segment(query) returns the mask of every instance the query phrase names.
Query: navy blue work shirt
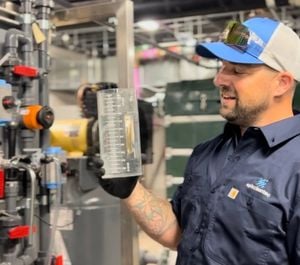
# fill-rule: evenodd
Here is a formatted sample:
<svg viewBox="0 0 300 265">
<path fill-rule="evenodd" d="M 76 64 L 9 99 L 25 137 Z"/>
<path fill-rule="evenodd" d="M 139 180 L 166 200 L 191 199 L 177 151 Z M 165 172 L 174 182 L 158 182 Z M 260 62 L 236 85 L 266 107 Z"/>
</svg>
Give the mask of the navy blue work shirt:
<svg viewBox="0 0 300 265">
<path fill-rule="evenodd" d="M 178 247 L 177 265 L 300 265 L 300 114 L 261 128 L 249 127 L 242 137 L 239 130 L 235 125 L 226 124 L 223 134 L 208 142 L 198 145 L 194 150 L 187 165 L 183 184 L 178 189 L 175 193 L 171 203 L 179 224 L 182 230 L 182 237 Z"/>
</svg>

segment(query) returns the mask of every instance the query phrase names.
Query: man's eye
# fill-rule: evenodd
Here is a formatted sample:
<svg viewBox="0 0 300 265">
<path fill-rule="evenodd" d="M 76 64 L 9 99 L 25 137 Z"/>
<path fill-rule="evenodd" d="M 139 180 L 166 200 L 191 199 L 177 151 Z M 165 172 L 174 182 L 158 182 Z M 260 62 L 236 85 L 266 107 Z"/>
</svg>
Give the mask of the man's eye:
<svg viewBox="0 0 300 265">
<path fill-rule="evenodd" d="M 241 70 L 242 69 L 234 68 L 234 70 L 233 70 L 235 74 L 242 74 L 245 72 Z"/>
</svg>

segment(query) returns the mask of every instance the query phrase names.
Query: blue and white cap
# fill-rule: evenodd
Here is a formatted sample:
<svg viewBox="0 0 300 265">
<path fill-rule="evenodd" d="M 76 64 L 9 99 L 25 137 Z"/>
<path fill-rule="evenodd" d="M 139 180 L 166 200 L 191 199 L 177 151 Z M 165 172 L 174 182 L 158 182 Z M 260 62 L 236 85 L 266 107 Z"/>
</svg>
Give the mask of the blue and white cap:
<svg viewBox="0 0 300 265">
<path fill-rule="evenodd" d="M 201 56 L 208 58 L 215 58 L 235 63 L 248 64 L 264 64 L 278 71 L 285 71 L 289 72 L 293 75 L 295 80 L 300 81 L 300 38 L 291 28 L 278 21 L 268 18 L 256 17 L 247 20 L 242 24 L 248 28 L 250 35 L 248 45 L 246 50 L 242 51 L 222 42 L 201 43 L 196 46 L 196 52 Z"/>
</svg>

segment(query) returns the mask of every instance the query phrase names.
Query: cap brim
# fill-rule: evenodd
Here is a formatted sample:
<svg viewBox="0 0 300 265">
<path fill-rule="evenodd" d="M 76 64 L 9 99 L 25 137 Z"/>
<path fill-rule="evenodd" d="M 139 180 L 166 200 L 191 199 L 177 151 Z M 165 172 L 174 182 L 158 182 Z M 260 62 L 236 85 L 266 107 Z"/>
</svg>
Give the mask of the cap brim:
<svg viewBox="0 0 300 265">
<path fill-rule="evenodd" d="M 262 64 L 264 63 L 260 60 L 251 55 L 246 52 L 242 52 L 225 44 L 221 42 L 213 42 L 209 43 L 203 43 L 196 46 L 196 53 L 203 57 L 216 59 L 220 59 L 226 61 L 235 63 L 248 64 Z"/>
</svg>

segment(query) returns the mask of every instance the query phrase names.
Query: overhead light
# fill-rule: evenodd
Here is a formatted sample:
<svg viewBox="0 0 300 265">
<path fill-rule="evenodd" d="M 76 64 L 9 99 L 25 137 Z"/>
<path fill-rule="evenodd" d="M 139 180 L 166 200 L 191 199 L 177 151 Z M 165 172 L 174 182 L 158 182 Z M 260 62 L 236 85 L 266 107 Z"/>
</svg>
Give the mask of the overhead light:
<svg viewBox="0 0 300 265">
<path fill-rule="evenodd" d="M 143 20 L 145 21 L 141 21 L 137 22 L 137 25 L 142 29 L 148 31 L 154 31 L 158 30 L 159 26 L 159 23 L 157 21 L 153 20 Z"/>
<path fill-rule="evenodd" d="M 70 35 L 66 33 L 64 33 L 61 37 L 61 38 L 64 43 L 68 43 L 70 40 Z"/>
</svg>

